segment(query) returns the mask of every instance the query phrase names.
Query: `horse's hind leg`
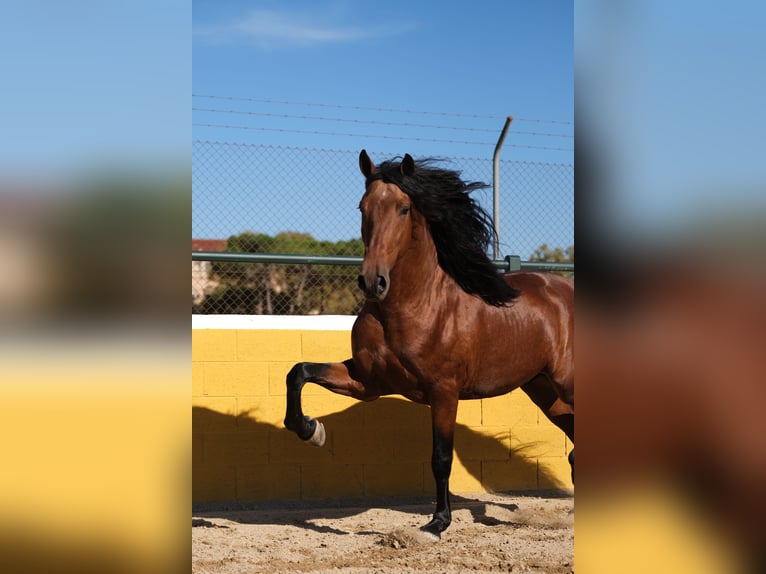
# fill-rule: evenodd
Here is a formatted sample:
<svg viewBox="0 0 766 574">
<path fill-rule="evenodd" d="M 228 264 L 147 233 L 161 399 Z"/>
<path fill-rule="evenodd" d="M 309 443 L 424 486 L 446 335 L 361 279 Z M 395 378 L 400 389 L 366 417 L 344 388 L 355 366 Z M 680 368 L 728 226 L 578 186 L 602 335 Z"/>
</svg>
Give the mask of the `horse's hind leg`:
<svg viewBox="0 0 766 574">
<path fill-rule="evenodd" d="M 574 444 L 574 411 L 572 407 L 562 400 L 555 388 L 553 383 L 546 375 L 539 375 L 520 387 L 541 410 L 551 422 L 561 429 Z M 572 481 L 574 484 L 574 450 L 571 450 L 568 459 L 570 464 Z"/>
<path fill-rule="evenodd" d="M 541 410 L 551 422 L 561 429 L 572 442 L 574 442 L 574 413 L 573 408 L 564 402 L 556 391 L 550 379 L 544 375 L 539 375 L 520 387 Z"/>
<path fill-rule="evenodd" d="M 353 361 L 349 359 L 342 363 L 298 363 L 291 369 L 286 378 L 287 392 L 287 405 L 284 423 L 286 428 L 296 433 L 302 440 L 307 441 L 316 446 L 322 446 L 325 439 L 324 426 L 319 421 L 303 414 L 301 404 L 301 393 L 305 382 L 313 382 L 322 386 L 333 392 L 363 400 L 373 400 L 378 396 L 361 382 L 353 378 Z"/>
</svg>

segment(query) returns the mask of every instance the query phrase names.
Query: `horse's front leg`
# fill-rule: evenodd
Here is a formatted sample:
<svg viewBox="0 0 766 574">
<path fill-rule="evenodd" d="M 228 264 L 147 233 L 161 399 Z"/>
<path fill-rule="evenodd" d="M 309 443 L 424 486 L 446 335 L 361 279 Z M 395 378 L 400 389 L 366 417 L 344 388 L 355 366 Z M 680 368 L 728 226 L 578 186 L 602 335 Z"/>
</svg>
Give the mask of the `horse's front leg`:
<svg viewBox="0 0 766 574">
<path fill-rule="evenodd" d="M 286 378 L 287 392 L 287 401 L 286 414 L 284 422 L 286 428 L 294 432 L 303 440 L 315 446 L 323 446 L 325 439 L 325 431 L 322 423 L 313 418 L 303 414 L 301 403 L 301 393 L 305 382 L 313 382 L 322 386 L 333 392 L 362 400 L 372 400 L 380 396 L 374 389 L 366 386 L 354 377 L 355 371 L 352 359 L 340 363 L 298 363 L 291 369 Z"/>
<path fill-rule="evenodd" d="M 449 479 L 453 458 L 454 433 L 455 429 L 458 403 L 457 392 L 453 396 L 450 392 L 449 396 L 443 396 L 431 401 L 431 408 L 433 439 L 431 466 L 436 485 L 436 509 L 431 521 L 420 529 L 436 538 L 440 538 L 440 534 L 449 527 L 451 520 L 451 509 L 449 493 Z"/>
</svg>

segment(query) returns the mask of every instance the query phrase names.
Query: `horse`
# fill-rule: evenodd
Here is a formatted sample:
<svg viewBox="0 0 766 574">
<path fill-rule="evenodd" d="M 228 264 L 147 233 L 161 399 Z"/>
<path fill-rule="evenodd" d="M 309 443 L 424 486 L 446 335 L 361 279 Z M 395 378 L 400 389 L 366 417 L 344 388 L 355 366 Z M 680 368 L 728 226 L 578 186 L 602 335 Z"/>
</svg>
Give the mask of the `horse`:
<svg viewBox="0 0 766 574">
<path fill-rule="evenodd" d="M 432 519 L 420 529 L 437 540 L 451 523 L 449 488 L 458 401 L 502 395 L 520 387 L 543 412 L 574 442 L 574 281 L 555 274 L 531 272 L 500 273 L 486 254 L 495 231 L 487 212 L 469 195 L 486 184 L 462 181 L 460 172 L 435 166 L 436 160 L 427 158 L 416 161 L 408 154 L 383 162 L 377 168 L 364 149 L 359 154 L 359 167 L 365 179 L 365 191 L 359 205 L 364 253 L 358 284 L 366 298 L 351 330 L 352 358 L 338 363 L 299 362 L 288 372 L 285 426 L 311 445 L 322 446 L 326 437 L 323 423 L 302 413 L 301 390 L 308 381 L 339 394 L 367 402 L 394 393 L 430 407 L 432 430 L 431 466 L 436 486 L 436 507 Z M 573 450 L 569 459 L 574 470 Z"/>
</svg>

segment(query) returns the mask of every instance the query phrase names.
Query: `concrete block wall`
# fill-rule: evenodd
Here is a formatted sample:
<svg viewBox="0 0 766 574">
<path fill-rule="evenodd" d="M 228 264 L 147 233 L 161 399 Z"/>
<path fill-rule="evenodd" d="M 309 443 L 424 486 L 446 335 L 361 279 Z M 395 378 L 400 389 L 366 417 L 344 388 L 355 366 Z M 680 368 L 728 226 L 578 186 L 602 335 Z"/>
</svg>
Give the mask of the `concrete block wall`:
<svg viewBox="0 0 766 574">
<path fill-rule="evenodd" d="M 310 447 L 284 428 L 286 374 L 295 363 L 303 361 L 332 362 L 350 358 L 350 328 L 354 317 L 286 317 L 194 316 L 192 336 L 192 377 L 193 503 L 278 500 L 308 500 L 433 495 L 434 484 L 430 468 L 431 437 L 429 408 L 398 397 L 385 397 L 366 403 L 331 393 L 317 385 L 307 384 L 303 392 L 303 411 L 323 421 L 328 435 L 323 448 Z M 564 434 L 547 420 L 521 390 L 502 397 L 460 402 L 450 489 L 456 495 L 491 491 L 572 489 L 567 454 L 573 447 Z"/>
</svg>

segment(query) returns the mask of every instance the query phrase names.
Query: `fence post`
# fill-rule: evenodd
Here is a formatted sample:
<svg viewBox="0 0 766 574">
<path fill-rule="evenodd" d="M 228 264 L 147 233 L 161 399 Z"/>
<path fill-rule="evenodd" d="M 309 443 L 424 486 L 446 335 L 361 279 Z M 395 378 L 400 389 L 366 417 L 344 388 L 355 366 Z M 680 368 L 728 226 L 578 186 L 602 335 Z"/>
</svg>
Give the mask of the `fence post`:
<svg viewBox="0 0 766 574">
<path fill-rule="evenodd" d="M 493 255 L 493 259 L 499 259 L 499 167 L 499 157 L 500 151 L 510 125 L 513 120 L 513 116 L 508 116 L 495 147 L 493 158 L 493 222 L 494 228 Z"/>
</svg>

